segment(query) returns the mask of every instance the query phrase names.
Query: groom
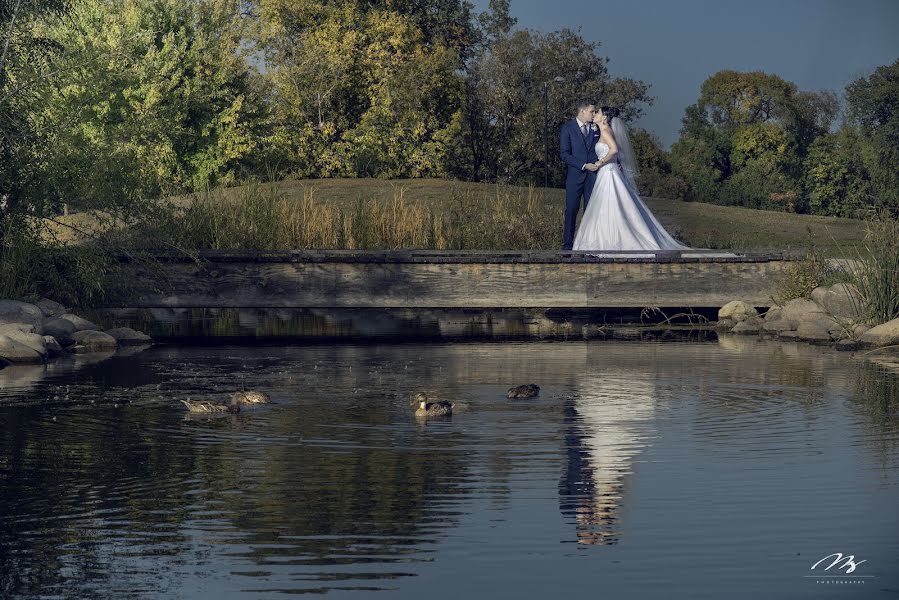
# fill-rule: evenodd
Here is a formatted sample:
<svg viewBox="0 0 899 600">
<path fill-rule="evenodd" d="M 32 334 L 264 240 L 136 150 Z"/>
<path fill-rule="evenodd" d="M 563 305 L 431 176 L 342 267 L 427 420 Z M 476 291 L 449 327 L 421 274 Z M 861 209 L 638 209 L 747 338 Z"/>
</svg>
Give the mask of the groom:
<svg viewBox="0 0 899 600">
<path fill-rule="evenodd" d="M 563 240 L 563 251 L 571 251 L 573 244 L 576 220 L 580 208 L 582 196 L 585 211 L 596 177 L 597 168 L 594 163 L 599 161 L 594 149 L 599 137 L 599 132 L 592 122 L 596 111 L 595 106 L 591 101 L 583 100 L 577 103 L 577 117 L 562 125 L 560 135 L 561 158 L 567 165 L 566 194 Z"/>
</svg>

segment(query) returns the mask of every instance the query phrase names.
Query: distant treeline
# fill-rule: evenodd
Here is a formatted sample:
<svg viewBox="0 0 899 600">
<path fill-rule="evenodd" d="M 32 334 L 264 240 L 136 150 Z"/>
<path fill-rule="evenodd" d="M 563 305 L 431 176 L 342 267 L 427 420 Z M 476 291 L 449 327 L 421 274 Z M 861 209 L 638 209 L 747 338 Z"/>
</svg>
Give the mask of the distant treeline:
<svg viewBox="0 0 899 600">
<path fill-rule="evenodd" d="M 0 0 L 0 196 L 7 211 L 19 208 L 33 214 L 53 214 L 64 206 L 121 211 L 143 210 L 142 200 L 252 180 L 325 177 L 438 178 L 542 184 L 544 171 L 544 125 L 549 130 L 550 184 L 561 185 L 564 175 L 558 156 L 558 128 L 581 96 L 619 107 L 627 121 L 639 117 L 652 102 L 647 82 L 611 77 L 597 44 L 568 29 L 546 34 L 516 28 L 507 0 L 491 0 L 488 10 L 477 15 L 465 0 Z M 880 205 L 899 206 L 899 61 L 849 85 L 843 101 L 833 92 L 806 92 L 772 74 L 723 72 L 712 75 L 702 86 L 697 103 L 687 109 L 680 138 L 667 153 L 647 131 L 633 130 L 642 168 L 641 188 L 650 195 L 833 215 L 850 215 Z"/>
</svg>

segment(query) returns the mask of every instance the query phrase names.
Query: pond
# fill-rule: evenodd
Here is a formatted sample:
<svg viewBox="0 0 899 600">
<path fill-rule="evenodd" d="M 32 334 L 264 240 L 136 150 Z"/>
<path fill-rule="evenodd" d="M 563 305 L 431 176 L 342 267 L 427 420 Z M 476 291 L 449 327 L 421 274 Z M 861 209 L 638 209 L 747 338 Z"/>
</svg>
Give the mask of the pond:
<svg viewBox="0 0 899 600">
<path fill-rule="evenodd" d="M 0 378 L 0 597 L 74 597 L 277 598 L 302 592 L 355 599 L 374 589 L 384 598 L 555 597 L 561 593 L 613 597 L 759 598 L 894 597 L 899 593 L 899 384 L 897 371 L 824 348 L 724 336 L 717 340 L 269 346 L 158 346 L 130 355 L 76 357 L 39 367 L 7 367 Z M 219 399 L 240 388 L 266 390 L 276 403 L 220 418 L 186 415 L 177 399 Z M 424 422 L 414 418 L 408 397 L 419 390 L 457 403 L 453 417 Z M 539 398 L 508 401 L 505 389 L 530 381 L 541 386 Z"/>
</svg>

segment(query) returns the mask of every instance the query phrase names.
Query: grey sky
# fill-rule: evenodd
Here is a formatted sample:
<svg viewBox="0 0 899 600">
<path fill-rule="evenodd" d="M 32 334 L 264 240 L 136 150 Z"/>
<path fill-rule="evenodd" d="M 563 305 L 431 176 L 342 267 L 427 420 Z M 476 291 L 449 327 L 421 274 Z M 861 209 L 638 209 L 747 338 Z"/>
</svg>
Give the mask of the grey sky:
<svg viewBox="0 0 899 600">
<path fill-rule="evenodd" d="M 616 2 L 593 2 L 581 0 L 511 0 L 512 14 L 518 18 L 518 27 L 545 31 L 581 27 L 585 39 L 602 42 L 600 53 L 609 57 L 610 74 L 641 79 L 651 85 L 650 92 L 656 99 L 638 124 L 656 134 L 666 147 L 676 140 L 684 108 L 697 100 L 701 83 L 710 75 L 725 68 L 743 71 L 761 70 L 778 75 L 797 84 L 801 90 L 831 89 L 840 93 L 848 82 L 878 67 L 894 62 L 899 56 L 899 0 L 751 0 L 620 0 Z M 478 11 L 486 9 L 489 0 L 472 0 Z"/>
</svg>

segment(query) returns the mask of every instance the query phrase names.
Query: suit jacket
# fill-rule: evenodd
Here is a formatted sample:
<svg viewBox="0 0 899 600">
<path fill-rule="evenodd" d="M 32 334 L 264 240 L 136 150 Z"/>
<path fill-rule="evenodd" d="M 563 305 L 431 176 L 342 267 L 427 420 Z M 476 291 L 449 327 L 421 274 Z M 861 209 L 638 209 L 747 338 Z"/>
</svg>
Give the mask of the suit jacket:
<svg viewBox="0 0 899 600">
<path fill-rule="evenodd" d="M 595 146 L 599 139 L 600 135 L 598 128 L 594 125 L 585 138 L 582 134 L 575 118 L 563 124 L 560 130 L 560 157 L 568 166 L 568 176 L 585 173 L 582 169 L 584 164 L 598 161 L 595 151 Z"/>
</svg>

